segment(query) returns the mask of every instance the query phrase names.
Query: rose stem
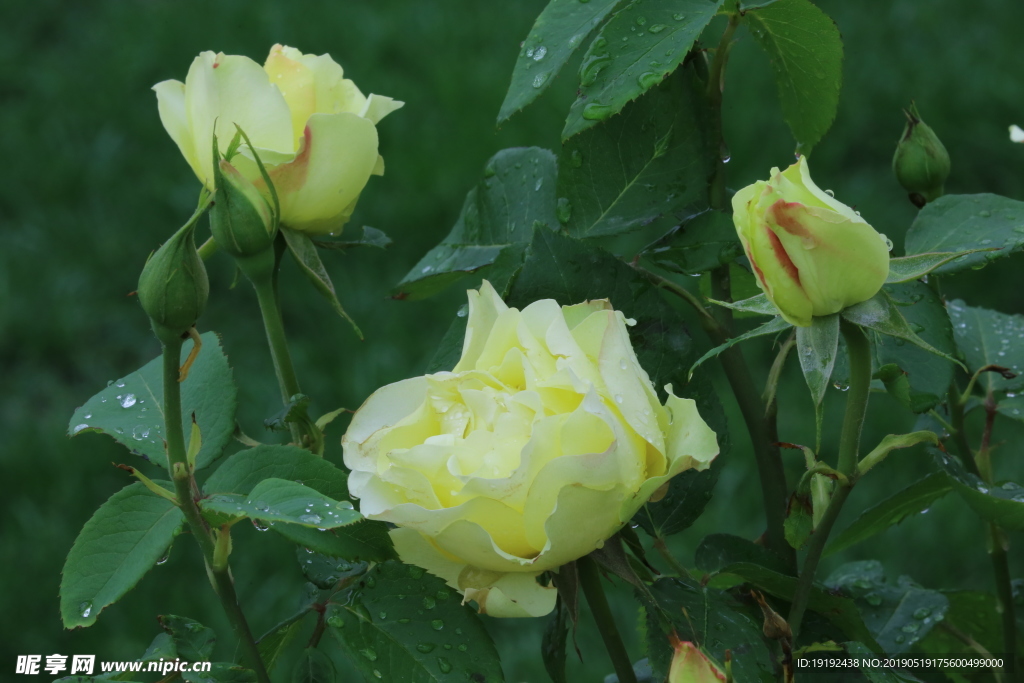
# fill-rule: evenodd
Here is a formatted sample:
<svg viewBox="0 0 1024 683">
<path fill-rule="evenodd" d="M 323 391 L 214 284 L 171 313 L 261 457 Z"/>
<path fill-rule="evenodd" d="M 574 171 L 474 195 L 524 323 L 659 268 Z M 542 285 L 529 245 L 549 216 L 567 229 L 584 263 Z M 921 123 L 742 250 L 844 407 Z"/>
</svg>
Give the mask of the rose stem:
<svg viewBox="0 0 1024 683">
<path fill-rule="evenodd" d="M 633 667 L 610 610 L 596 563 L 587 555 L 576 561 L 580 583 L 620 683 L 637 683 Z"/>
<path fill-rule="evenodd" d="M 171 338 L 163 341 L 163 388 L 165 433 L 169 466 L 175 487 L 178 503 L 183 512 L 190 529 L 202 552 L 210 580 L 221 602 L 222 606 L 256 673 L 259 683 L 271 683 L 250 629 L 238 602 L 229 568 L 226 563 L 221 567 L 215 566 L 214 559 L 215 542 L 212 532 L 202 517 L 193 494 L 194 480 L 187 459 L 183 434 L 179 377 L 179 369 L 182 340 Z"/>
<path fill-rule="evenodd" d="M 1018 680 L 1016 673 L 1016 620 L 1008 556 L 1009 540 L 996 523 L 987 522 L 988 552 L 993 570 L 997 593 L 998 607 L 1002 621 L 1004 650 L 1008 659 L 1006 671 L 1010 683 Z M 980 452 L 975 456 L 969 445 L 965 430 L 965 414 L 960 392 L 954 380 L 948 395 L 950 418 L 953 428 L 952 433 L 963 463 L 969 471 L 991 486 L 992 478 L 989 447 L 995 412 L 991 391 L 987 395 L 985 403 L 986 419 Z"/>
<path fill-rule="evenodd" d="M 755 389 L 751 373 L 740 350 L 734 346 L 718 356 L 738 403 L 749 433 L 759 474 L 767 524 L 766 541 L 768 547 L 783 558 L 792 569 L 796 568 L 796 552 L 785 540 L 784 525 L 788 491 L 780 450 L 775 444 L 778 440 L 774 412 L 767 413 L 762 399 Z M 732 13 L 724 30 L 710 66 L 707 90 L 711 128 L 709 139 L 717 147 L 715 167 L 710 182 L 709 197 L 711 208 L 725 213 L 730 210 L 726 187 L 726 149 L 722 121 L 722 100 L 726 67 L 732 40 L 741 18 L 738 13 Z M 722 301 L 731 301 L 729 265 L 725 265 L 711 270 L 712 297 Z M 718 344 L 731 336 L 732 311 L 724 307 L 715 307 L 714 316 L 722 333 L 711 336 Z"/>
<path fill-rule="evenodd" d="M 856 480 L 862 429 L 868 404 L 872 366 L 870 341 L 864 331 L 854 324 L 841 319 L 841 329 L 848 349 L 850 382 L 839 447 L 837 469 L 847 477 L 846 482 L 839 482 L 820 523 L 811 536 L 789 615 L 788 622 L 796 639 L 813 585 L 817 567 L 830 532 Z"/>
</svg>

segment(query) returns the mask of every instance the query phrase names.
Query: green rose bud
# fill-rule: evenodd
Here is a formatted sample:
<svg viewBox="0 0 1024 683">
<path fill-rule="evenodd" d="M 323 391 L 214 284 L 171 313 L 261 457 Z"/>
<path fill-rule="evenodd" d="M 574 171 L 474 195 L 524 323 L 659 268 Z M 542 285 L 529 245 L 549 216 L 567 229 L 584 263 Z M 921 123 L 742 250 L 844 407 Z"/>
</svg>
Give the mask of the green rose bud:
<svg viewBox="0 0 1024 683">
<path fill-rule="evenodd" d="M 893 158 L 893 170 L 901 186 L 909 192 L 911 201 L 918 207 L 922 207 L 928 202 L 933 201 L 944 194 L 944 183 L 950 172 L 951 164 L 949 156 L 944 146 L 931 128 L 921 120 L 914 104 L 904 112 L 907 118 L 907 123 Z"/>
<path fill-rule="evenodd" d="M 848 306 L 867 300 L 877 293 L 888 276 L 890 243 L 853 210 L 816 186 L 810 178 L 806 159 L 801 157 L 783 173 L 773 167 L 769 181 L 759 181 L 738 191 L 732 199 L 734 224 L 760 287 L 786 320 L 797 326 L 810 326 L 813 317 L 833 314 Z"/>
<path fill-rule="evenodd" d="M 139 280 L 138 295 L 141 305 L 152 321 L 154 329 L 161 340 L 178 337 L 184 334 L 194 325 L 205 309 L 209 292 L 209 283 L 203 262 L 196 249 L 194 241 L 195 220 L 192 220 L 180 229 L 151 256 L 144 267 Z"/>
<path fill-rule="evenodd" d="M 271 209 L 256 187 L 248 180 L 227 160 L 222 159 L 215 166 L 216 197 L 210 212 L 211 231 L 218 245 L 227 252 L 237 258 L 249 257 L 271 249 L 277 231 Z"/>
</svg>

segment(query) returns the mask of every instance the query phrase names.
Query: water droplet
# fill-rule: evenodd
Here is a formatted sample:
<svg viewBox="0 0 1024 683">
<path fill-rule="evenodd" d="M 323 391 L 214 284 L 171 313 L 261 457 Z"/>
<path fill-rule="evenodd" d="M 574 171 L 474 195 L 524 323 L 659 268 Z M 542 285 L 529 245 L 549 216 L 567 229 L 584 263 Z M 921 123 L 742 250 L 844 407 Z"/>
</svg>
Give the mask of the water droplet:
<svg viewBox="0 0 1024 683">
<path fill-rule="evenodd" d="M 334 628 L 344 628 L 344 620 L 339 616 L 335 615 L 328 618 L 327 621 L 328 625 Z"/>
<path fill-rule="evenodd" d="M 914 622 L 911 622 L 904 625 L 901 630 L 906 633 L 916 633 L 920 629 L 920 625 Z"/>
<path fill-rule="evenodd" d="M 434 630 L 439 631 L 444 628 L 444 624 L 443 620 L 437 619 L 431 621 L 431 625 Z"/>
<path fill-rule="evenodd" d="M 461 644 L 456 648 L 461 652 L 465 652 L 468 650 L 468 646 L 465 644 Z"/>
<path fill-rule="evenodd" d="M 137 399 L 135 395 L 131 393 L 128 393 L 122 398 L 120 403 L 123 408 L 129 408 L 135 405 Z"/>
<path fill-rule="evenodd" d="M 672 15 L 673 19 L 677 21 L 681 21 L 685 19 L 685 15 L 681 13 L 675 13 Z"/>
<path fill-rule="evenodd" d="M 613 114 L 613 110 L 611 106 L 595 102 L 585 105 L 582 115 L 585 120 L 602 121 L 607 119 Z"/>
<path fill-rule="evenodd" d="M 409 577 L 415 580 L 420 579 L 425 574 L 425 570 L 417 566 L 409 566 Z"/>
<path fill-rule="evenodd" d="M 627 362 L 625 358 L 621 358 L 623 359 L 620 359 L 619 366 L 621 370 L 626 370 L 628 366 Z"/>
<path fill-rule="evenodd" d="M 371 574 L 365 578 L 365 583 L 368 588 L 372 589 L 376 587 L 376 581 L 375 577 Z"/>
<path fill-rule="evenodd" d="M 590 2 L 590 0 L 580 0 L 578 1 L 582 4 L 586 4 Z"/>
<path fill-rule="evenodd" d="M 261 521 L 256 519 L 251 519 L 252 523 L 254 527 L 255 527 L 257 531 L 268 531 L 269 526 Z"/>
<path fill-rule="evenodd" d="M 930 616 L 932 612 L 930 608 L 924 607 L 917 609 L 913 614 L 914 618 L 919 619 L 924 619 Z"/>
<path fill-rule="evenodd" d="M 376 652 L 370 648 L 364 648 L 359 651 L 362 656 L 368 660 L 372 662 L 376 661 L 378 657 Z"/>
<path fill-rule="evenodd" d="M 638 84 L 644 89 L 652 87 L 661 81 L 664 75 L 654 72 L 643 72 L 638 78 Z"/>
<path fill-rule="evenodd" d="M 642 26 L 646 24 L 647 22 L 646 18 L 642 16 L 638 16 L 635 21 L 638 26 Z"/>
<path fill-rule="evenodd" d="M 667 27 L 663 24 L 654 24 L 648 28 L 648 32 L 654 34 L 660 33 L 662 31 Z"/>
<path fill-rule="evenodd" d="M 902 634 L 898 634 L 895 639 L 894 639 L 896 643 L 901 644 L 905 642 L 906 641 L 906 637 Z"/>
<path fill-rule="evenodd" d="M 865 596 L 865 600 L 872 606 L 878 606 L 882 604 L 882 599 L 879 595 L 872 593 Z"/>
<path fill-rule="evenodd" d="M 542 72 L 537 74 L 536 74 L 532 81 L 532 88 L 541 88 L 546 82 L 549 76 L 549 72 Z"/>
<path fill-rule="evenodd" d="M 429 610 L 435 608 L 436 604 L 435 599 L 429 596 L 425 596 L 422 601 L 424 608 Z"/>
<path fill-rule="evenodd" d="M 84 601 L 79 606 L 79 610 L 81 614 L 82 618 L 87 618 L 91 615 L 92 611 L 92 603 L 88 601 Z"/>
<path fill-rule="evenodd" d="M 339 501 L 335 507 L 339 509 L 350 510 L 354 510 L 354 504 L 348 501 Z"/>
<path fill-rule="evenodd" d="M 444 673 L 450 673 L 452 670 L 452 665 L 447 659 L 443 657 L 439 657 L 437 661 L 439 669 Z"/>
<path fill-rule="evenodd" d="M 543 178 L 538 178 L 535 183 L 534 186 L 534 191 L 539 191 L 541 188 L 543 184 Z"/>
<path fill-rule="evenodd" d="M 83 423 L 75 426 L 72 431 L 72 435 L 76 434 L 85 429 L 89 427 L 88 426 L 87 424 Z"/>
<path fill-rule="evenodd" d="M 382 674 L 379 670 L 375 669 L 373 669 L 373 674 L 376 678 L 381 679 L 382 679 Z"/>
<path fill-rule="evenodd" d="M 612 61 L 608 54 L 591 54 L 584 59 L 581 65 L 579 73 L 581 86 L 590 86 L 595 82 L 600 71 Z"/>
<path fill-rule="evenodd" d="M 991 216 L 991 212 L 988 210 L 982 210 L 979 214 L 980 217 L 986 218 Z"/>
<path fill-rule="evenodd" d="M 386 620 L 387 616 L 387 612 L 385 611 L 381 611 L 378 616 L 380 620 Z"/>
<path fill-rule="evenodd" d="M 581 168 L 583 161 L 582 155 L 578 149 L 572 151 L 570 155 L 570 165 L 575 168 Z"/>
<path fill-rule="evenodd" d="M 304 514 L 299 517 L 299 521 L 305 524 L 315 525 L 320 524 L 322 520 L 320 516 L 316 514 Z"/>
<path fill-rule="evenodd" d="M 433 651 L 436 647 L 435 643 L 425 642 L 421 642 L 416 645 L 416 649 L 420 652 L 425 654 Z"/>
<path fill-rule="evenodd" d="M 560 197 L 557 201 L 556 208 L 556 216 L 560 223 L 564 225 L 568 223 L 571 217 L 572 210 L 572 206 L 568 199 L 564 197 Z"/>
<path fill-rule="evenodd" d="M 540 61 L 546 56 L 547 52 L 547 48 L 544 46 L 538 46 L 533 54 L 532 59 L 535 61 Z"/>
<path fill-rule="evenodd" d="M 615 394 L 614 398 L 616 402 L 617 403 L 621 405 L 624 401 L 624 397 L 620 394 Z"/>
<path fill-rule="evenodd" d="M 169 551 L 162 556 L 156 562 L 157 565 L 161 565 L 167 562 L 169 558 Z"/>
<path fill-rule="evenodd" d="M 123 388 L 125 385 L 125 384 L 122 380 L 121 382 L 119 382 L 115 385 L 119 388 Z"/>
<path fill-rule="evenodd" d="M 884 236 L 883 237 L 888 251 L 892 251 L 894 247 L 892 240 Z"/>
</svg>

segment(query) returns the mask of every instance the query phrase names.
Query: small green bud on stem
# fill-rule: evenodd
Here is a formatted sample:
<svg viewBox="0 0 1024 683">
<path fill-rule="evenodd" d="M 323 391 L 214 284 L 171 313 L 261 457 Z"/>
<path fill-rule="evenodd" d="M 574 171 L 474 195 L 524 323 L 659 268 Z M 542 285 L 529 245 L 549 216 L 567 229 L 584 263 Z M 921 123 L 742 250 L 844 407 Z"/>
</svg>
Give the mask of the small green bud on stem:
<svg viewBox="0 0 1024 683">
<path fill-rule="evenodd" d="M 209 293 L 209 284 L 204 264 L 197 251 L 194 240 L 195 223 L 204 209 L 200 209 L 195 216 L 162 245 L 148 260 L 141 273 L 138 288 L 139 301 L 152 322 L 154 330 L 161 341 L 185 337 L 205 310 Z"/>
<path fill-rule="evenodd" d="M 916 105 L 912 103 L 909 109 L 904 111 L 907 118 L 907 123 L 893 158 L 893 170 L 901 186 L 908 191 L 911 202 L 920 207 L 944 195 L 944 184 L 951 170 L 951 162 L 946 149 L 932 129 L 922 121 L 916 109 Z"/>
</svg>

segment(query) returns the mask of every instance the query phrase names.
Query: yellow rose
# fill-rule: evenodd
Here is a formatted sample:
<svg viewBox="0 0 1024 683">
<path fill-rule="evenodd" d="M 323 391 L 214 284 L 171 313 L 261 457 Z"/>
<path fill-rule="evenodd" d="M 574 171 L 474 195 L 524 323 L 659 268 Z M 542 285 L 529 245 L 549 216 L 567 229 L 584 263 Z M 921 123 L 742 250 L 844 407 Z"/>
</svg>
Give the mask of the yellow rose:
<svg viewBox="0 0 1024 683">
<path fill-rule="evenodd" d="M 248 135 L 268 171 L 280 199 L 283 225 L 312 234 L 337 233 L 348 220 L 370 175 L 383 175 L 384 164 L 378 153 L 377 122 L 404 103 L 377 95 L 364 96 L 351 80 L 343 78 L 343 69 L 328 55 L 304 55 L 294 48 L 274 45 L 263 68 L 247 57 L 204 51 L 193 62 L 184 83 L 171 79 L 155 85 L 161 121 L 202 183 L 213 190 L 214 186 L 212 139 L 215 132 L 222 155 L 235 134 L 237 124 Z M 269 195 L 248 147 L 243 144 L 231 162 L 246 179 Z"/>
<path fill-rule="evenodd" d="M 355 414 L 343 441 L 345 463 L 350 469 L 349 487 L 364 516 L 397 524 L 391 535 L 401 559 L 441 577 L 492 616 L 540 616 L 554 608 L 556 591 L 537 582 L 539 574 L 573 561 L 601 546 L 671 477 L 689 468 L 706 469 L 718 452 L 716 435 L 699 416 L 694 401 L 671 395 L 663 407 L 631 347 L 626 325 L 631 323 L 605 299 L 561 307 L 553 299 L 537 301 L 522 310 L 509 308 L 486 280 L 479 291 L 469 291 L 469 316 L 462 356 L 454 370 L 397 382 L 375 391 Z"/>
<path fill-rule="evenodd" d="M 801 157 L 783 173 L 773 167 L 769 181 L 759 181 L 737 192 L 732 199 L 733 215 L 736 229 L 760 287 L 786 320 L 797 326 L 810 326 L 813 316 L 829 315 L 874 296 L 884 284 L 889 272 L 889 247 L 887 240 L 850 208 L 819 189 L 810 178 L 806 158 Z"/>
</svg>

